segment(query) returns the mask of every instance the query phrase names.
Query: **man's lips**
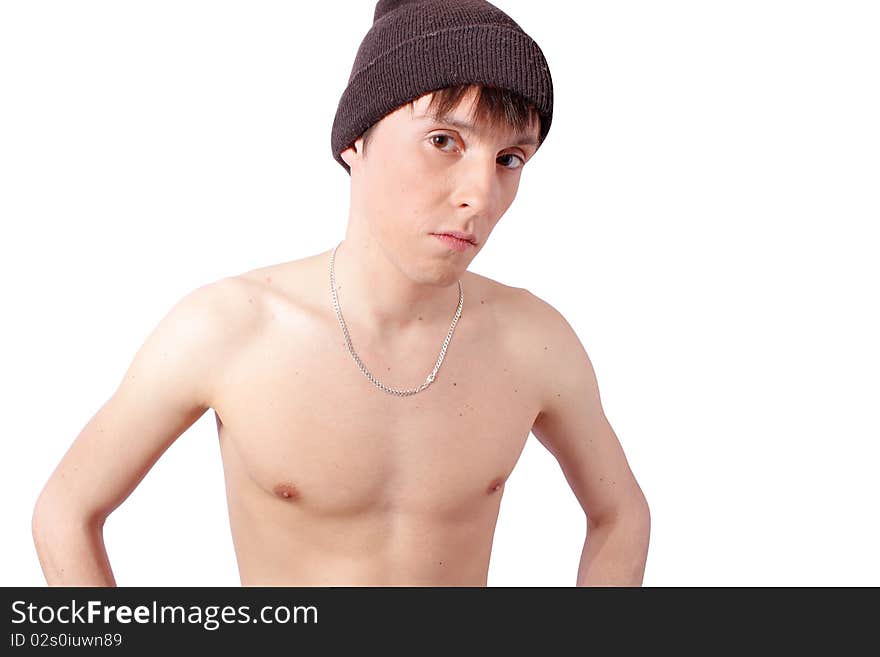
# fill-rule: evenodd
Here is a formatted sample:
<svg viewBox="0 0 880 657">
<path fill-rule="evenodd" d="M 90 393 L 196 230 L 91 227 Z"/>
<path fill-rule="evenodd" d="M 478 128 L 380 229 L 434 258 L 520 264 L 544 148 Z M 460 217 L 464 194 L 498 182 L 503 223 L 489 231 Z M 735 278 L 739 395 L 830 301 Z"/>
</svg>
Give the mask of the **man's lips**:
<svg viewBox="0 0 880 657">
<path fill-rule="evenodd" d="M 448 234 L 440 234 L 434 233 L 433 235 L 453 250 L 461 252 L 466 250 L 475 246 L 472 242 L 458 238 Z"/>
<path fill-rule="evenodd" d="M 476 244 L 476 240 L 474 235 L 469 233 L 465 233 L 458 231 L 441 231 L 433 234 L 438 235 L 445 235 L 469 242 L 474 245 Z"/>
</svg>

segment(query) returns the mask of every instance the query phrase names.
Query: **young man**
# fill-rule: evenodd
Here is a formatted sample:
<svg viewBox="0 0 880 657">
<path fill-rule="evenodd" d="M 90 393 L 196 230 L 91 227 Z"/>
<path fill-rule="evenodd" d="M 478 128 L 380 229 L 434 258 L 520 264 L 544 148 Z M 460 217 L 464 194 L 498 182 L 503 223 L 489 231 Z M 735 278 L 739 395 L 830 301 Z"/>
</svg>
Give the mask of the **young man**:
<svg viewBox="0 0 880 657">
<path fill-rule="evenodd" d="M 210 408 L 215 410 L 232 532 L 242 585 L 485 585 L 493 536 L 503 489 L 531 431 L 554 454 L 585 513 L 588 530 L 576 584 L 641 585 L 646 560 L 650 522 L 647 502 L 605 417 L 590 360 L 568 322 L 553 308 L 527 291 L 466 271 L 515 197 L 523 168 L 546 137 L 552 113 L 552 85 L 541 50 L 510 18 L 483 1 L 382 2 L 359 53 L 332 129 L 333 155 L 351 176 L 351 206 L 345 239 L 331 251 L 218 280 L 190 292 L 169 311 L 138 352 L 118 389 L 83 429 L 47 483 L 35 508 L 33 530 L 38 553 L 49 584 L 115 585 L 102 537 L 103 522 L 127 497 L 169 445 Z"/>
</svg>

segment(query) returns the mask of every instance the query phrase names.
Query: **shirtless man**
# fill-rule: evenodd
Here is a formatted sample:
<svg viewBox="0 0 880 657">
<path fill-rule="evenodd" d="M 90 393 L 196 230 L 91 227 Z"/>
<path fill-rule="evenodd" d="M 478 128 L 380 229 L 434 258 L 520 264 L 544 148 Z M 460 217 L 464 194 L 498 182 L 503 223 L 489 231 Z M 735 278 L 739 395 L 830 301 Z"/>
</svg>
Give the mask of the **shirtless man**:
<svg viewBox="0 0 880 657">
<path fill-rule="evenodd" d="M 524 163 L 532 158 L 546 132 L 547 114 L 509 90 L 466 84 L 418 95 L 386 114 L 337 155 L 351 175 L 351 203 L 346 236 L 334 250 L 216 280 L 187 294 L 165 316 L 140 348 L 117 390 L 81 431 L 45 486 L 34 509 L 32 534 L 49 585 L 116 585 L 101 534 L 106 517 L 124 501 L 167 448 L 209 408 L 214 411 L 224 469 L 230 522 L 242 585 L 339 586 L 485 586 L 494 531 L 505 484 L 531 431 L 556 458 L 586 515 L 587 533 L 576 585 L 642 585 L 650 528 L 648 505 L 603 411 L 591 362 L 568 322 L 552 307 L 523 288 L 510 287 L 466 270 L 515 197 Z M 473 244 L 437 235 L 452 231 L 472 235 Z M 491 101 L 514 108 L 512 118 Z"/>
</svg>

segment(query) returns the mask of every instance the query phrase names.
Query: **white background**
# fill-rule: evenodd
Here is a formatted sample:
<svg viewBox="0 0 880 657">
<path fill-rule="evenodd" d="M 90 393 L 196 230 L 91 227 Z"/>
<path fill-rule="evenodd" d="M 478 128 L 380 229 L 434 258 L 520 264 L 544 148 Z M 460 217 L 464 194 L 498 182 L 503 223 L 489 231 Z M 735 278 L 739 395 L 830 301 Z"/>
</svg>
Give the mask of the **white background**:
<svg viewBox="0 0 880 657">
<path fill-rule="evenodd" d="M 555 306 L 573 325 L 595 365 L 604 406 L 652 509 L 652 535 L 644 585 L 880 585 L 877 477 L 880 376 L 877 225 L 880 214 L 880 22 L 876 3 L 835 1 L 547 2 L 497 1 L 542 46 L 555 82 L 555 113 L 548 140 L 525 171 L 517 198 L 470 269 L 507 284 L 527 288 Z M 44 585 L 29 529 L 33 502 L 55 465 L 93 413 L 112 394 L 139 345 L 174 302 L 198 285 L 256 267 L 312 255 L 339 243 L 347 221 L 349 177 L 330 155 L 330 128 L 358 46 L 372 21 L 373 2 L 153 2 L 5 2 L 0 5 L 0 169 L 3 449 L 0 471 L 3 534 L 0 585 Z M 213 413 L 207 413 L 173 445 L 104 527 L 107 548 L 118 585 L 238 585 Z M 574 585 L 585 530 L 584 517 L 554 458 L 532 436 L 506 488 L 490 568 L 489 585 Z"/>
</svg>

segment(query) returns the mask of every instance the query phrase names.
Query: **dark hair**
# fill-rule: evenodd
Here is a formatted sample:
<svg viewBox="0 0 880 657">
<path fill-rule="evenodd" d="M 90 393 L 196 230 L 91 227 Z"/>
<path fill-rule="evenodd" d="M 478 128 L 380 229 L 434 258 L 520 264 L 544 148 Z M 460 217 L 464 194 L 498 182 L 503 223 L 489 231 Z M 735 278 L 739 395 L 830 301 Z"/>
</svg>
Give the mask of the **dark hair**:
<svg viewBox="0 0 880 657">
<path fill-rule="evenodd" d="M 540 118 L 534 106 L 518 93 L 492 86 L 470 83 L 434 90 L 427 111 L 441 118 L 447 117 L 458 105 L 461 100 L 472 89 L 476 91 L 476 98 L 472 109 L 470 118 L 480 124 L 487 124 L 492 130 L 502 127 L 513 130 L 518 134 L 524 132 L 535 120 L 540 126 Z M 364 153 L 376 123 L 362 134 Z M 412 109 L 414 100 L 408 102 Z"/>
</svg>

